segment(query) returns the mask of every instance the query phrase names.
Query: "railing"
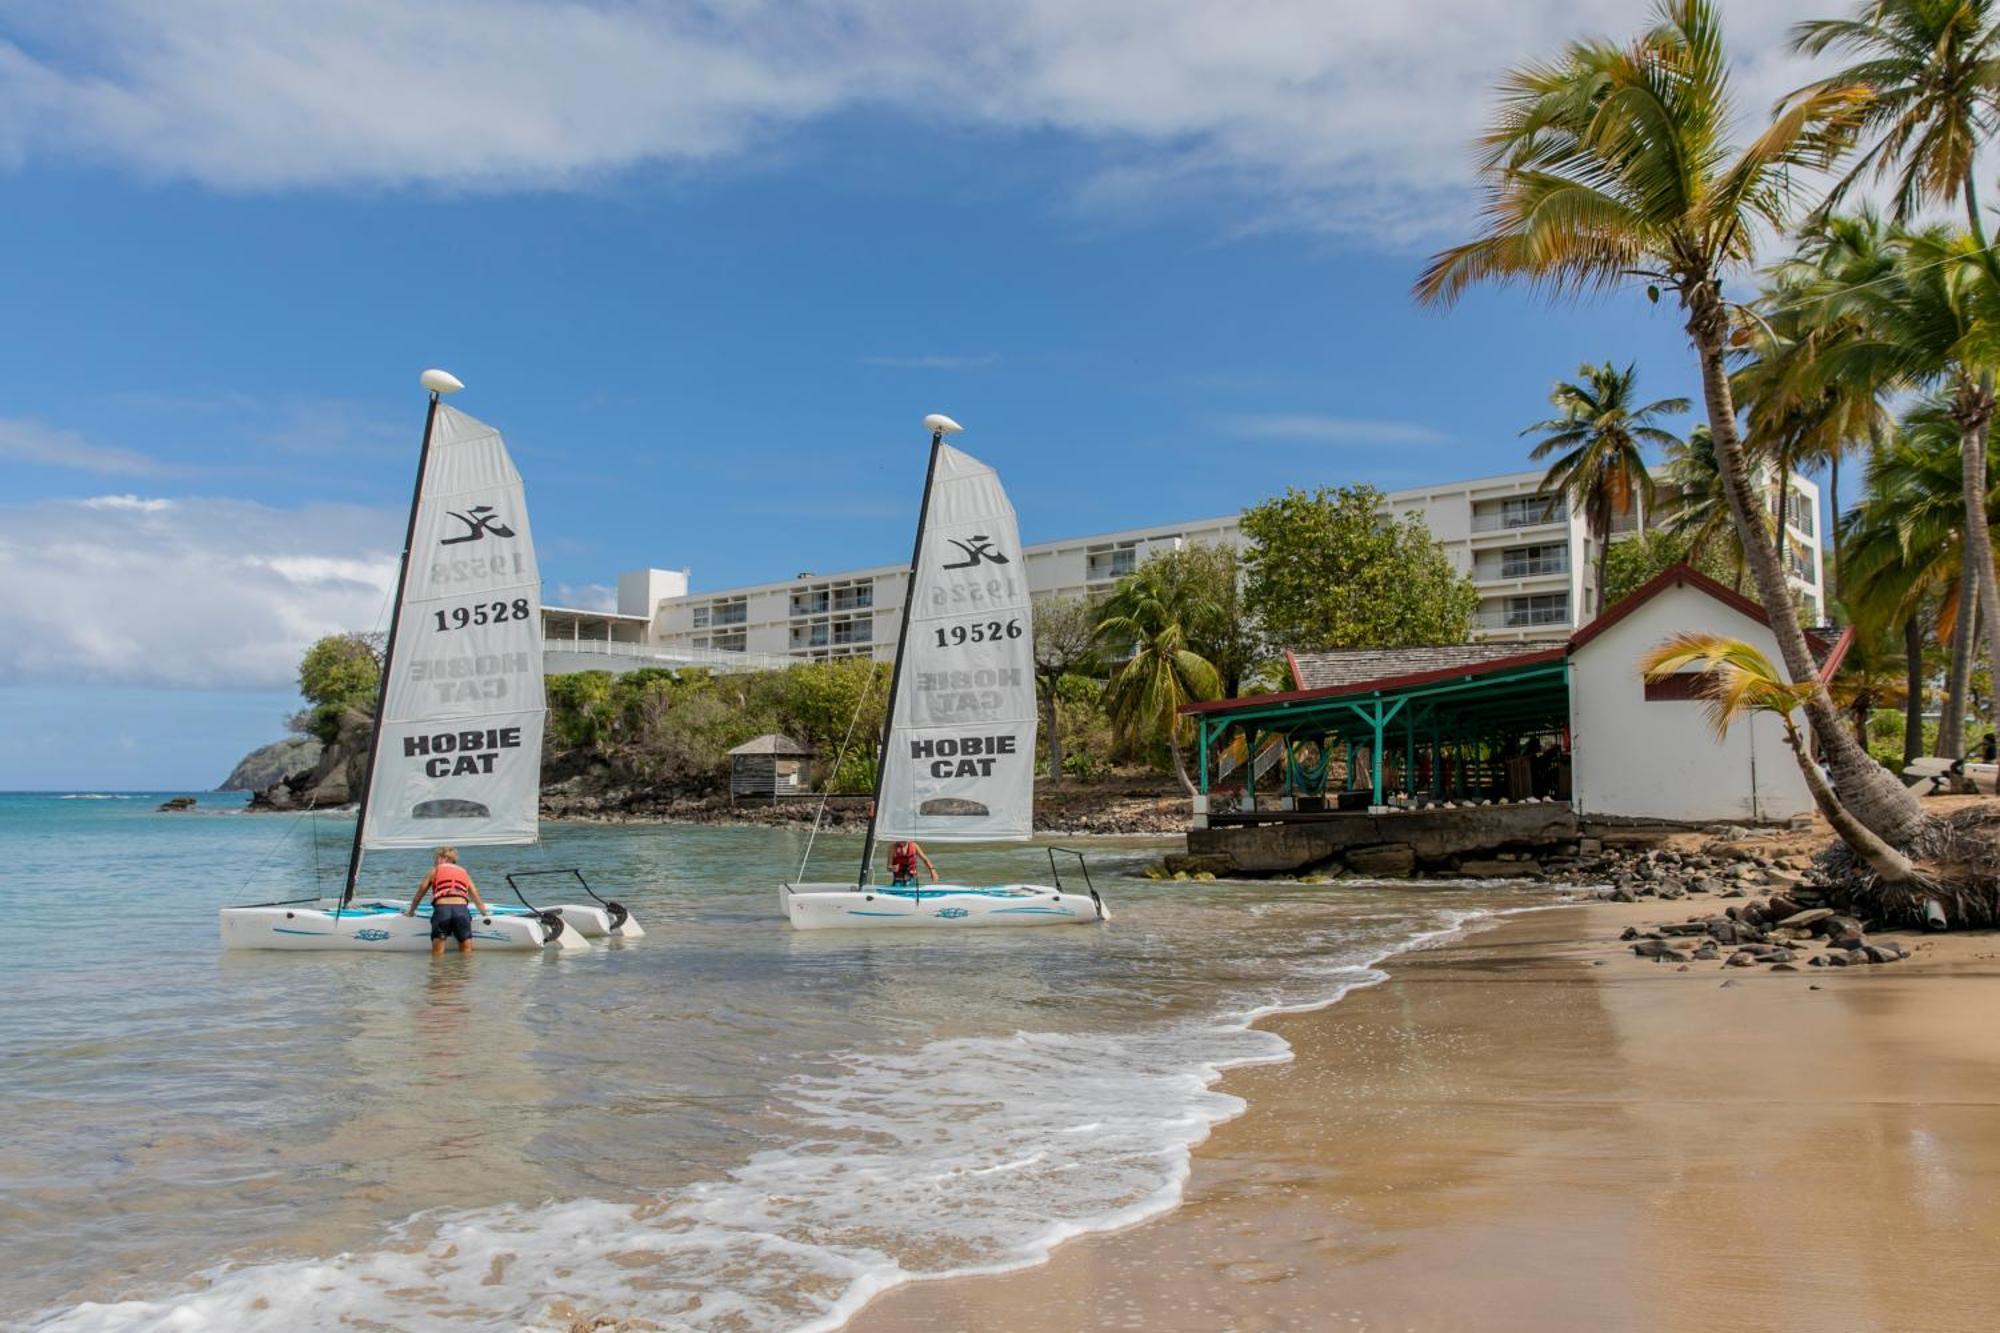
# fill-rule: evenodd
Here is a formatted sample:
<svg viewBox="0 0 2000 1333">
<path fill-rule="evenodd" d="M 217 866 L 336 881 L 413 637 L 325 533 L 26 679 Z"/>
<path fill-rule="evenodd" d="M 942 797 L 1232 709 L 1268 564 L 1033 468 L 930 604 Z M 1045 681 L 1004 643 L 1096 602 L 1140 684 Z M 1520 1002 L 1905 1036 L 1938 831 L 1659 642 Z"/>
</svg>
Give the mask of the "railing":
<svg viewBox="0 0 2000 1333">
<path fill-rule="evenodd" d="M 1486 512 L 1474 512 L 1470 529 L 1475 533 L 1518 529 L 1556 524 L 1564 521 L 1560 505 L 1551 503 L 1546 505 L 1537 505 L 1525 510 L 1498 510 Z"/>
<path fill-rule="evenodd" d="M 1494 629 L 1502 628 L 1509 629 L 1532 628 L 1548 626 L 1568 626 L 1571 622 L 1570 610 L 1566 607 L 1491 609 L 1479 611 L 1477 622 L 1481 628 Z"/>
<path fill-rule="evenodd" d="M 730 672 L 782 670 L 794 664 L 796 660 L 788 656 L 723 650 L 673 647 L 599 640 L 577 640 L 545 639 L 543 652 L 603 656 L 650 660 L 663 667 L 695 666 Z"/>
<path fill-rule="evenodd" d="M 1485 581 L 1563 575 L 1571 572 L 1567 555 L 1527 559 L 1506 560 L 1498 562 L 1475 563 L 1473 573 L 1474 580 Z"/>
</svg>

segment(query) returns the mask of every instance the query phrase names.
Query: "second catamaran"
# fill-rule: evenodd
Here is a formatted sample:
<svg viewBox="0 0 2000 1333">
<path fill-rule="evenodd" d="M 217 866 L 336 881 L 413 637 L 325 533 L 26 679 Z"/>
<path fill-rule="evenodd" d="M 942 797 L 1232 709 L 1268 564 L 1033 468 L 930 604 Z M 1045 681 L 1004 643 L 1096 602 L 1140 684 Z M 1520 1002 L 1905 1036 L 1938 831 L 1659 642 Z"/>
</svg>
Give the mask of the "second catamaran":
<svg viewBox="0 0 2000 1333">
<path fill-rule="evenodd" d="M 791 924 L 798 929 L 1044 925 L 1103 921 L 1109 916 L 1095 891 L 1034 884 L 878 886 L 870 882 L 877 838 L 946 842 L 1026 841 L 1031 835 L 1037 718 L 1032 657 L 1032 612 L 1013 510 L 993 469 L 942 441 L 960 427 L 947 417 L 930 416 L 931 450 L 888 700 L 888 728 L 878 762 L 874 803 L 856 883 L 786 883 L 780 897 Z"/>
</svg>

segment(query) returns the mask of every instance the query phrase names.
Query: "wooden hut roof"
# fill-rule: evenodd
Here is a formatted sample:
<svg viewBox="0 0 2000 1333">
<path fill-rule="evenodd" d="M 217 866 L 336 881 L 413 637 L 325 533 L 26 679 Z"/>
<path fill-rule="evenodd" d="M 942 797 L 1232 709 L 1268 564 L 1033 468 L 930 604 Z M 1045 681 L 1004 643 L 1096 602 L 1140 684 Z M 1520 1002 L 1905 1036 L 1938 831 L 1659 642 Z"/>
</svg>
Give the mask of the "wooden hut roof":
<svg viewBox="0 0 2000 1333">
<path fill-rule="evenodd" d="M 762 755 L 811 757 L 814 753 L 812 748 L 779 733 L 768 733 L 752 739 L 729 751 L 730 756 L 743 756 Z"/>
</svg>

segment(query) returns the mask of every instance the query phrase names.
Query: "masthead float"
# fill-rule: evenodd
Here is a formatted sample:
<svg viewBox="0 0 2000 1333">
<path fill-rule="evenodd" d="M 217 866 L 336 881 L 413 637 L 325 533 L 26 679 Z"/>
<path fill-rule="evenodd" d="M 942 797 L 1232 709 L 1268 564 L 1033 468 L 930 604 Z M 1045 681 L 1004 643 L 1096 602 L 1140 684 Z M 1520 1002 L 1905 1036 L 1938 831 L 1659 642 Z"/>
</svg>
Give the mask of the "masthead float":
<svg viewBox="0 0 2000 1333">
<path fill-rule="evenodd" d="M 396 951 L 429 950 L 428 908 L 406 918 L 402 898 L 367 898 L 357 893 L 364 856 L 369 850 L 530 844 L 537 841 L 541 743 L 545 708 L 539 575 L 521 480 L 497 430 L 442 403 L 464 385 L 446 370 L 428 369 L 419 378 L 429 397 L 426 420 L 385 647 L 356 826 L 339 899 L 267 903 L 221 910 L 221 933 L 225 948 Z M 599 899 L 596 905 L 528 906 L 495 908 L 475 922 L 473 937 L 483 948 L 583 948 L 582 935 L 642 934 L 623 906 Z"/>
<path fill-rule="evenodd" d="M 1037 712 L 1034 693 L 1032 611 L 1013 510 L 993 469 L 943 442 L 963 428 L 948 416 L 926 415 L 930 452 L 904 600 L 870 817 L 857 878 L 852 884 L 783 884 L 781 902 L 794 928 L 947 927 L 1089 923 L 1107 919 L 1106 909 L 1086 878 L 1084 891 L 1036 884 L 911 886 L 871 884 L 877 836 L 937 842 L 1025 841 L 1031 837 Z"/>
</svg>

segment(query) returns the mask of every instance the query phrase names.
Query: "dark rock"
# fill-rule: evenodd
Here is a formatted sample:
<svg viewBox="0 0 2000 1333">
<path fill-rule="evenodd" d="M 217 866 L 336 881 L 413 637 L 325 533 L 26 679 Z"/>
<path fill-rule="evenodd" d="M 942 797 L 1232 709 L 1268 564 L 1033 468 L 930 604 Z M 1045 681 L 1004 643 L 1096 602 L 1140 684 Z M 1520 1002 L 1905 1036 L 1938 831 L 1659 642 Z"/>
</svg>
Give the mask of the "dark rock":
<svg viewBox="0 0 2000 1333">
<path fill-rule="evenodd" d="M 1797 956 L 1792 950 L 1779 948 L 1763 955 L 1765 961 L 1775 964 L 1789 963 Z"/>
<path fill-rule="evenodd" d="M 1409 844 L 1392 843 L 1368 847 L 1348 849 L 1343 855 L 1343 860 L 1349 869 L 1359 875 L 1386 878 L 1406 878 L 1415 870 L 1416 858 L 1414 850 Z"/>
<path fill-rule="evenodd" d="M 1637 927 L 1633 926 L 1627 926 L 1618 938 L 1622 941 L 1631 941 L 1639 938 L 1640 933 Z"/>
<path fill-rule="evenodd" d="M 1684 883 L 1680 879 L 1672 877 L 1663 877 L 1658 884 L 1657 893 L 1660 898 L 1670 900 L 1678 900 L 1687 896 L 1687 891 Z"/>
<path fill-rule="evenodd" d="M 168 799 L 157 807 L 158 811 L 165 812 L 182 812 L 196 808 L 198 803 L 196 798 L 192 796 L 177 796 Z"/>
<path fill-rule="evenodd" d="M 1630 903 L 1637 900 L 1634 894 L 1624 887 L 1616 887 L 1611 890 L 1609 896 L 1610 900 L 1615 902 Z"/>
<path fill-rule="evenodd" d="M 1854 917 L 1840 914 L 1831 914 L 1815 926 L 1815 933 L 1833 937 L 1849 935 L 1860 936 L 1863 932 L 1862 923 Z"/>
<path fill-rule="evenodd" d="M 1822 908 L 1816 908 L 1807 910 L 1796 910 L 1780 919 L 1777 924 L 1785 928 L 1810 929 L 1819 923 L 1836 915 L 1832 909 Z M 1775 900 L 1773 906 L 1777 906 Z"/>
<path fill-rule="evenodd" d="M 1697 948 L 1691 956 L 1694 960 L 1705 961 L 1715 960 L 1721 956 L 1718 948 L 1712 943 L 1705 943 Z"/>
<path fill-rule="evenodd" d="M 1900 947 L 1892 944 L 1872 944 L 1865 947 L 1862 951 L 1870 964 L 1884 964 L 1899 961 L 1906 956 Z"/>
<path fill-rule="evenodd" d="M 1634 954 L 1640 957 L 1659 959 L 1679 959 L 1681 955 L 1672 944 L 1664 940 L 1649 939 L 1640 941 L 1632 946 Z"/>
<path fill-rule="evenodd" d="M 1662 934 L 1670 936 L 1689 936 L 1705 934 L 1708 929 L 1707 922 L 1700 920 L 1667 924 L 1657 927 Z"/>
<path fill-rule="evenodd" d="M 1808 959 L 1808 966 L 1823 967 L 1829 965 L 1829 960 L 1827 956 L 1823 954 L 1815 954 Z"/>
<path fill-rule="evenodd" d="M 1734 899 L 1743 898 L 1747 896 L 1744 890 L 1739 887 L 1733 887 L 1727 889 L 1720 894 L 1721 897 L 1728 899 Z"/>
<path fill-rule="evenodd" d="M 1799 970 L 1796 965 L 1789 962 L 1780 961 L 1772 965 L 1771 971 L 1783 971 L 1794 972 Z"/>
<path fill-rule="evenodd" d="M 1744 951 L 1739 951 L 1729 956 L 1725 961 L 1725 966 L 1734 967 L 1748 967 L 1757 965 L 1759 960 L 1757 956 Z"/>
<path fill-rule="evenodd" d="M 1845 933 L 1828 939 L 1828 948 L 1844 951 L 1854 951 L 1866 947 L 1866 938 L 1857 931 L 1850 933 Z"/>
</svg>

